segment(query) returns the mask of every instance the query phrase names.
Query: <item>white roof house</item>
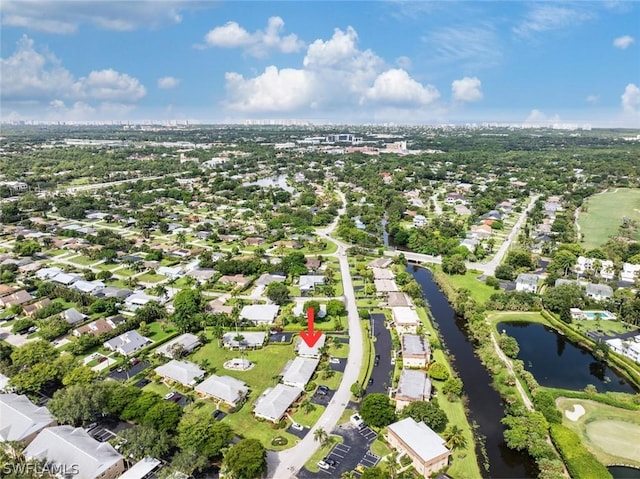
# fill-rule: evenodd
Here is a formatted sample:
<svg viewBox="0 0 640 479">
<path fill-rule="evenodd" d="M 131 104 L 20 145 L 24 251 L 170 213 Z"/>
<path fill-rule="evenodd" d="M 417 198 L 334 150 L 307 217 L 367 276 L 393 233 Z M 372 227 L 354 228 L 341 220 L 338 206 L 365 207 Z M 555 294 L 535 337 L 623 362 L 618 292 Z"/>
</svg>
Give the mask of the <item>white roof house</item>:
<svg viewBox="0 0 640 479">
<path fill-rule="evenodd" d="M 297 338 L 295 348 L 298 356 L 308 358 L 321 358 L 321 350 L 325 344 L 326 340 L 326 335 L 322 334 L 316 343 L 312 347 L 308 346 L 306 342 L 300 337 Z"/>
<path fill-rule="evenodd" d="M 256 324 L 266 324 L 273 323 L 279 312 L 279 305 L 248 305 L 243 307 L 240 313 L 240 318 L 243 319 L 248 320 Z"/>
<path fill-rule="evenodd" d="M 301 275 L 299 278 L 299 287 L 301 291 L 309 291 L 314 289 L 316 285 L 320 284 L 324 284 L 325 280 L 323 275 Z"/>
<path fill-rule="evenodd" d="M 640 277 L 640 264 L 624 263 L 620 275 L 620 279 L 623 281 L 633 283 L 636 278 Z"/>
<path fill-rule="evenodd" d="M 61 273 L 63 273 L 61 269 L 57 267 L 50 267 L 48 268 L 43 268 L 36 272 L 35 275 L 38 279 L 45 280 L 49 280 Z"/>
<path fill-rule="evenodd" d="M 609 285 L 603 284 L 594 284 L 590 283 L 586 285 L 586 295 L 598 301 L 606 300 L 613 296 L 613 289 Z"/>
<path fill-rule="evenodd" d="M 297 387 L 303 389 L 306 385 L 315 371 L 319 363 L 319 359 L 296 357 L 295 359 L 287 362 L 281 374 L 282 378 L 282 382 L 286 385 Z"/>
<path fill-rule="evenodd" d="M 174 354 L 177 347 L 181 347 L 184 353 L 189 353 L 196 349 L 201 343 L 197 336 L 191 333 L 186 333 L 175 338 L 159 347 L 155 351 L 156 354 L 160 354 L 166 357 L 174 358 Z"/>
<path fill-rule="evenodd" d="M 391 308 L 393 320 L 398 334 L 410 333 L 415 334 L 420 324 L 420 319 L 417 313 L 413 308 L 405 306 L 395 307 Z"/>
<path fill-rule="evenodd" d="M 627 357 L 633 361 L 640 364 L 640 334 L 625 340 L 619 338 L 608 339 L 606 342 L 613 351 Z"/>
<path fill-rule="evenodd" d="M 199 393 L 222 401 L 234 407 L 245 398 L 249 390 L 248 386 L 243 382 L 229 376 L 222 376 L 212 375 L 204 381 L 196 386 L 195 390 Z"/>
<path fill-rule="evenodd" d="M 105 288 L 105 284 L 101 281 L 98 280 L 92 281 L 79 280 L 72 284 L 72 289 L 85 293 L 91 294 L 95 293 L 100 290 Z"/>
<path fill-rule="evenodd" d="M 149 338 L 144 337 L 134 330 L 124 333 L 104 343 L 104 347 L 113 351 L 115 351 L 126 356 L 133 354 L 146 346 L 152 342 Z"/>
<path fill-rule="evenodd" d="M 148 295 L 143 292 L 137 292 L 127 297 L 124 301 L 127 309 L 134 311 L 152 301 L 158 302 L 158 297 Z"/>
<path fill-rule="evenodd" d="M 280 420 L 295 401 L 301 396 L 303 389 L 282 384 L 278 384 L 273 388 L 267 389 L 256 401 L 254 407 L 254 416 L 276 423 Z"/>
<path fill-rule="evenodd" d="M 223 336 L 223 343 L 225 347 L 232 348 L 252 348 L 263 347 L 265 339 L 267 335 L 265 332 L 255 332 L 243 331 L 238 333 L 232 332 L 225 333 Z M 242 336 L 239 341 L 238 336 Z"/>
<path fill-rule="evenodd" d="M 448 465 L 448 459 L 451 453 L 445 446 L 446 441 L 436 433 L 423 422 L 418 423 L 409 417 L 388 426 L 387 437 L 390 446 L 398 451 L 402 454 L 404 453 L 412 459 L 414 467 L 418 473 L 424 477 L 430 477 L 433 473 L 438 471 Z"/>
<path fill-rule="evenodd" d="M 124 464 L 123 457 L 107 442 L 100 443 L 89 435 L 83 428 L 74 428 L 70 426 L 58 426 L 44 429 L 24 451 L 24 455 L 29 458 L 44 460 L 54 465 L 57 470 L 65 471 L 70 474 L 77 471 L 72 477 L 79 479 L 85 479 L 104 478 L 109 479 L 117 477 L 124 471 Z"/>
<path fill-rule="evenodd" d="M 9 382 L 10 378 L 5 375 L 1 373 L 0 374 L 0 392 L 4 392 L 8 387 Z"/>
<path fill-rule="evenodd" d="M 181 267 L 177 266 L 173 267 L 161 266 L 155 271 L 159 274 L 167 277 L 176 279 L 184 275 L 184 271 Z"/>
<path fill-rule="evenodd" d="M 19 395 L 12 393 L 0 394 L 0 442 L 15 441 L 21 441 L 30 442 L 41 429 L 55 424 L 55 420 L 46 407 L 40 407 L 35 405 L 24 395 Z"/>
<path fill-rule="evenodd" d="M 145 457 L 138 462 L 129 469 L 123 474 L 118 479 L 144 479 L 160 465 L 161 461 L 157 459 L 149 457 Z"/>
<path fill-rule="evenodd" d="M 49 279 L 53 282 L 61 284 L 67 286 L 69 286 L 76 282 L 76 281 L 81 280 L 81 276 L 74 274 L 70 274 L 62 272 Z"/>
<path fill-rule="evenodd" d="M 374 267 L 372 269 L 374 277 L 374 279 L 388 280 L 395 279 L 395 275 L 390 269 Z"/>
<path fill-rule="evenodd" d="M 520 273 L 516 279 L 516 291 L 535 293 L 537 291 L 537 287 L 539 278 L 538 275 L 524 273 Z"/>
<path fill-rule="evenodd" d="M 154 369 L 155 373 L 164 378 L 175 381 L 187 386 L 194 386 L 198 381 L 198 379 L 203 377 L 206 372 L 197 365 L 191 362 L 187 361 L 172 360 L 167 363 Z"/>
</svg>

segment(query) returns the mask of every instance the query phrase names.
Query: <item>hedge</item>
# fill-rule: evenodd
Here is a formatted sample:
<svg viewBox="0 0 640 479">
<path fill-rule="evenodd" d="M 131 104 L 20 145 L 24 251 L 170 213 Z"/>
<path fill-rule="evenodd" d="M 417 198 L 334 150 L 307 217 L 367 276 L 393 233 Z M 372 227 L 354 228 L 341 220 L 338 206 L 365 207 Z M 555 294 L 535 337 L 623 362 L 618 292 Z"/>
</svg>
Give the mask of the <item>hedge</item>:
<svg viewBox="0 0 640 479">
<path fill-rule="evenodd" d="M 612 477 L 607 468 L 602 464 L 583 446 L 579 436 L 570 429 L 559 424 L 551 424 L 550 427 L 551 438 L 556 448 L 559 452 L 563 459 L 571 477 L 574 479 L 608 479 Z"/>
</svg>

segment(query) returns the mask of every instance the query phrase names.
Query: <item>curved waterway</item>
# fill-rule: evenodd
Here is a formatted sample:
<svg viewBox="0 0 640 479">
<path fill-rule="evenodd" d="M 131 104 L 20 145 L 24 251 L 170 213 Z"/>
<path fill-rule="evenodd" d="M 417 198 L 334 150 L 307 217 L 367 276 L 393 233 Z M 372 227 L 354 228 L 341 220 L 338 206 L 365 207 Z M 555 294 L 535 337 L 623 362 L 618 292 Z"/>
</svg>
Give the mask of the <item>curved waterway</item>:
<svg viewBox="0 0 640 479">
<path fill-rule="evenodd" d="M 409 264 L 407 270 L 423 288 L 423 296 L 429 303 L 432 315 L 439 328 L 441 337 L 447 348 L 454 357 L 454 366 L 464 384 L 464 391 L 469 400 L 468 405 L 470 419 L 478 424 L 477 432 L 484 437 L 489 469 L 484 475 L 493 478 L 536 478 L 538 472 L 534 462 L 528 454 L 508 449 L 503 437 L 504 428 L 500 422 L 504 415 L 504 405 L 499 394 L 491 385 L 492 379 L 474 352 L 463 323 L 456 315 L 445 296 L 434 282 L 430 271 L 424 268 Z M 482 468 L 483 458 L 479 456 L 479 462 Z"/>
<path fill-rule="evenodd" d="M 525 369 L 531 372 L 539 384 L 543 386 L 575 390 L 583 390 L 587 385 L 591 384 L 595 386 L 599 392 L 622 392 L 634 394 L 635 390 L 627 380 L 621 377 L 604 363 L 598 360 L 586 349 L 579 347 L 553 329 L 540 323 L 533 323 L 506 322 L 498 324 L 497 329 L 516 339 L 520 348 L 518 356 L 524 363 Z"/>
</svg>

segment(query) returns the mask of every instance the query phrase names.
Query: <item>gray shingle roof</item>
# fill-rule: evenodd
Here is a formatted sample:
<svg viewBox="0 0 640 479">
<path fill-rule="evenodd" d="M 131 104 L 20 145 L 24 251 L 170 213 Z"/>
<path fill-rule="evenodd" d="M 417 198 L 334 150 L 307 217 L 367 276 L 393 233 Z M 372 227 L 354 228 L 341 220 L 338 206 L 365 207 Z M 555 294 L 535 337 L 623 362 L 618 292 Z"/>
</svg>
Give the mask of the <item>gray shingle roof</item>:
<svg viewBox="0 0 640 479">
<path fill-rule="evenodd" d="M 426 354 L 429 350 L 429 346 L 427 342 L 424 337 L 417 335 L 410 334 L 406 334 L 401 336 L 402 347 L 402 351 L 403 355 L 421 355 Z"/>
<path fill-rule="evenodd" d="M 417 400 L 421 401 L 429 398 L 431 393 L 431 382 L 424 371 L 403 369 L 401 373 L 398 386 L 397 395 L 401 395 L 403 398 Z"/>
</svg>

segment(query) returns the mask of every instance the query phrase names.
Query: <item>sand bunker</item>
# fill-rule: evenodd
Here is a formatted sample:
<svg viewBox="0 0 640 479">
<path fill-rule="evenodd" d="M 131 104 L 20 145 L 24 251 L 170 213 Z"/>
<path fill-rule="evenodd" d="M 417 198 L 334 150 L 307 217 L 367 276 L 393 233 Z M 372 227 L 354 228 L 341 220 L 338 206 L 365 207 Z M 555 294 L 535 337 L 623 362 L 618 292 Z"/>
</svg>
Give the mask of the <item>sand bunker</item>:
<svg viewBox="0 0 640 479">
<path fill-rule="evenodd" d="M 565 411 L 565 415 L 566 415 L 568 419 L 575 422 L 576 421 L 585 414 L 585 410 L 583 406 L 578 404 L 574 404 L 573 406 L 573 410 L 572 411 L 568 410 Z"/>
</svg>

